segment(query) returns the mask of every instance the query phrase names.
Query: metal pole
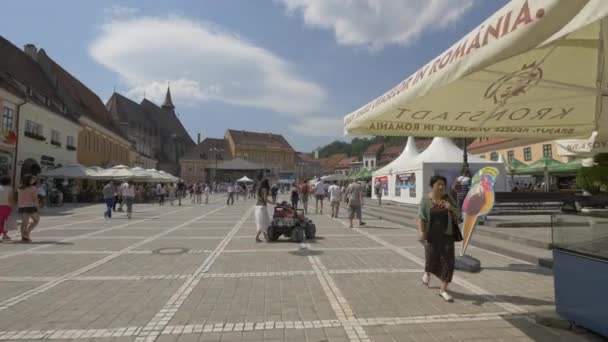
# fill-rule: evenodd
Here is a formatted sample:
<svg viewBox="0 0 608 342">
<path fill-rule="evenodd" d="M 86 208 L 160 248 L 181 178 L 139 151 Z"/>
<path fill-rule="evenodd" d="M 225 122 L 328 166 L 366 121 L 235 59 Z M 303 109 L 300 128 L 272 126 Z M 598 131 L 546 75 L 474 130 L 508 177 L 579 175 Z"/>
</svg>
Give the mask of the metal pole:
<svg viewBox="0 0 608 342">
<path fill-rule="evenodd" d="M 467 148 L 468 150 L 467 143 L 467 139 L 465 138 L 463 138 L 463 166 L 467 168 L 469 167 L 468 160 L 468 153 Z"/>
</svg>

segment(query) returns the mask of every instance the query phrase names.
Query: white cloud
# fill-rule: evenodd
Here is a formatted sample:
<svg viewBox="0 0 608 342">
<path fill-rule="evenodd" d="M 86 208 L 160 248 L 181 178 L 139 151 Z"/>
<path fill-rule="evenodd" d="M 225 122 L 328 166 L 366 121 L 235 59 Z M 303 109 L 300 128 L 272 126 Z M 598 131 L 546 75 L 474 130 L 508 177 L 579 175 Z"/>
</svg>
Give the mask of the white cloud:
<svg viewBox="0 0 608 342">
<path fill-rule="evenodd" d="M 307 26 L 333 30 L 338 43 L 345 45 L 363 46 L 376 50 L 390 44 L 405 45 L 412 42 L 423 32 L 444 29 L 462 17 L 473 5 L 476 0 L 274 0 L 281 2 L 286 6 L 288 13 L 301 13 Z"/>
<path fill-rule="evenodd" d="M 280 113 L 293 114 L 303 114 L 318 111 L 324 101 L 326 94 L 324 89 L 298 75 L 290 64 L 272 53 L 215 27 L 174 15 L 168 18 L 154 18 L 150 17 L 113 20 L 103 25 L 100 33 L 90 47 L 90 53 L 96 61 L 119 74 L 129 87 L 128 95 L 141 98 L 145 90 L 147 98 L 157 101 L 162 101 L 169 80 L 174 102 L 198 103 L 202 101 L 215 100 L 236 105 L 267 109 Z"/>
<path fill-rule="evenodd" d="M 338 119 L 319 117 L 308 117 L 297 120 L 299 121 L 289 128 L 294 132 L 305 136 L 318 137 L 337 137 L 342 135 L 343 129 L 343 119 Z"/>
</svg>

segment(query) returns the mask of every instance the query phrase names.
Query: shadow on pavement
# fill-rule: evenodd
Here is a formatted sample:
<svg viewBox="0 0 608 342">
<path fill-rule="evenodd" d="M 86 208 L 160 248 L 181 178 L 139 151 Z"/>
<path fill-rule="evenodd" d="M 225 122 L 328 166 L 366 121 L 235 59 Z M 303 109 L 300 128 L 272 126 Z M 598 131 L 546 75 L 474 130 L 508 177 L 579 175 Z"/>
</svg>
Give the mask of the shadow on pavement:
<svg viewBox="0 0 608 342">
<path fill-rule="evenodd" d="M 530 273 L 547 276 L 554 276 L 551 270 L 540 266 L 523 264 L 510 264 L 509 266 L 503 267 L 482 267 L 481 272 L 485 270 L 493 270 L 502 271 L 517 272 Z"/>
<path fill-rule="evenodd" d="M 505 316 L 503 319 L 517 329 L 527 336 L 530 340 L 535 341 L 575 342 L 580 341 L 580 342 L 587 341 L 607 341 L 603 338 L 586 331 L 580 333 L 576 333 L 564 330 L 556 329 L 552 329 L 539 325 L 528 319 L 520 317 L 513 317 Z"/>
<path fill-rule="evenodd" d="M 19 244 L 30 245 L 58 245 L 62 246 L 67 245 L 74 245 L 74 243 L 68 242 L 57 241 L 41 240 L 34 240 L 31 242 L 23 242 L 19 240 L 15 240 L 13 243 Z"/>
<path fill-rule="evenodd" d="M 474 305 L 481 305 L 485 303 L 496 303 L 494 302 L 508 303 L 516 305 L 529 305 L 533 306 L 554 305 L 554 302 L 545 300 L 527 297 L 520 296 L 504 295 L 494 295 L 492 299 L 489 300 L 478 295 L 474 295 L 453 291 L 448 291 L 451 293 L 455 300 L 470 301 Z"/>
<path fill-rule="evenodd" d="M 323 254 L 323 251 L 315 250 L 311 250 L 306 248 L 302 248 L 296 251 L 292 251 L 288 252 L 288 253 L 293 255 L 306 257 L 307 256 L 315 256 Z"/>
</svg>

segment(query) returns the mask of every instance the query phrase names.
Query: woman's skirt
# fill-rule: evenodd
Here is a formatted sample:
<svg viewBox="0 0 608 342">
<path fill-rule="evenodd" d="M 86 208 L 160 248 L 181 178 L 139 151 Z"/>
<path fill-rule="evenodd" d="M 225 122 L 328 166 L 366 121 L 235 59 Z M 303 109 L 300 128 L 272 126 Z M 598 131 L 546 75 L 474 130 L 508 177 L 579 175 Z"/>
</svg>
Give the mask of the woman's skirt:
<svg viewBox="0 0 608 342">
<path fill-rule="evenodd" d="M 268 227 L 270 224 L 270 219 L 267 207 L 268 206 L 258 205 L 255 208 L 254 215 L 255 213 L 256 231 L 259 232 L 266 232 Z"/>
<path fill-rule="evenodd" d="M 445 235 L 443 238 L 427 242 L 425 246 L 425 258 L 426 256 L 425 272 L 428 272 L 434 275 L 443 281 L 448 282 L 452 281 L 455 265 L 455 249 L 453 237 Z"/>
</svg>

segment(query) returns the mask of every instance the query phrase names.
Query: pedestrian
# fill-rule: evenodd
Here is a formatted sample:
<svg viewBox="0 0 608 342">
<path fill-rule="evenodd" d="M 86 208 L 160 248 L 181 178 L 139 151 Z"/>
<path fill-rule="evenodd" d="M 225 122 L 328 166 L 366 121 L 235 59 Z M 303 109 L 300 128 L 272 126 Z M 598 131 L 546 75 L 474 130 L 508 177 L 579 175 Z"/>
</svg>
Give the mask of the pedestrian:
<svg viewBox="0 0 608 342">
<path fill-rule="evenodd" d="M 77 182 L 75 180 L 71 188 L 72 202 L 74 206 L 78 203 L 78 197 L 80 192 L 80 188 Z"/>
<path fill-rule="evenodd" d="M 44 180 L 40 180 L 37 189 L 37 193 L 38 201 L 40 208 L 44 208 L 46 204 L 46 202 L 48 191 L 48 187 L 45 181 Z"/>
<path fill-rule="evenodd" d="M 11 239 L 8 234 L 6 226 L 7 221 L 12 211 L 15 201 L 13 189 L 10 185 L 11 185 L 11 178 L 5 176 L 5 177 L 0 178 L 0 233 L 2 236 L 0 241 L 10 241 Z"/>
<path fill-rule="evenodd" d="M 204 185 L 200 182 L 199 182 L 196 184 L 195 191 L 196 204 L 202 204 L 202 196 L 204 189 Z"/>
<path fill-rule="evenodd" d="M 159 183 L 157 186 L 156 190 L 159 202 L 159 206 L 165 205 L 164 204 L 165 198 L 167 190 L 165 185 Z"/>
<path fill-rule="evenodd" d="M 331 217 L 334 218 L 338 218 L 338 215 L 340 204 L 342 194 L 341 187 L 336 183 L 339 183 L 335 180 L 334 180 L 332 185 L 330 186 L 328 191 L 329 193 L 329 197 L 331 205 L 332 212 Z"/>
<path fill-rule="evenodd" d="M 174 183 L 170 183 L 169 187 L 168 185 L 168 189 L 169 201 L 171 206 L 174 206 L 174 202 L 176 198 L 176 195 L 177 189 Z"/>
<path fill-rule="evenodd" d="M 348 202 L 349 210 L 350 228 L 353 228 L 353 219 L 356 217 L 359 221 L 359 227 L 364 226 L 366 223 L 362 221 L 362 208 L 364 201 L 364 190 L 362 185 L 358 182 L 352 182 L 348 187 L 346 191 L 346 195 Z"/>
<path fill-rule="evenodd" d="M 104 201 L 106 205 L 106 210 L 104 213 L 104 218 L 107 223 L 111 218 L 114 204 L 115 196 L 115 191 L 113 181 L 109 181 L 103 188 L 102 192 L 103 194 Z"/>
<path fill-rule="evenodd" d="M 310 193 L 310 187 L 308 184 L 308 180 L 305 179 L 301 185 L 300 188 L 301 198 L 302 204 L 305 214 L 307 214 L 308 206 L 308 201 Z"/>
<path fill-rule="evenodd" d="M 126 202 L 123 195 L 125 188 L 126 190 L 129 186 L 129 182 L 125 181 L 120 185 L 118 196 L 119 194 L 119 197 L 120 203 L 118 212 L 123 212 L 123 208 L 126 204 Z"/>
<path fill-rule="evenodd" d="M 227 189 L 227 196 L 228 194 L 226 205 L 234 205 L 234 198 L 235 186 L 231 183 L 229 183 Z"/>
<path fill-rule="evenodd" d="M 462 237 L 457 223 L 459 214 L 457 207 L 452 198 L 446 195 L 447 180 L 444 176 L 436 175 L 430 178 L 431 193 L 423 197 L 420 203 L 417 223 L 419 236 L 419 240 L 425 244 L 425 269 L 421 282 L 428 287 L 430 283 L 430 274 L 434 275 L 441 280 L 439 295 L 448 302 L 454 301 L 452 297 L 447 291 L 448 285 L 452 280 L 455 266 L 455 241 L 461 241 Z"/>
<path fill-rule="evenodd" d="M 135 193 L 136 195 L 135 187 L 132 181 L 127 182 L 127 187 L 123 190 L 122 194 L 122 198 L 126 205 L 127 209 L 127 215 L 128 219 L 132 219 L 132 214 L 133 204 L 135 200 Z"/>
<path fill-rule="evenodd" d="M 323 203 L 325 196 L 325 186 L 321 179 L 319 178 L 315 184 L 314 188 L 315 194 L 316 203 L 315 204 L 315 213 L 319 213 L 319 202 L 320 204 L 320 212 L 322 215 L 323 211 Z"/>
<path fill-rule="evenodd" d="M 196 189 L 197 183 L 194 183 L 189 186 L 189 191 L 191 202 L 191 204 L 195 204 L 196 199 L 195 196 Z"/>
<path fill-rule="evenodd" d="M 21 184 L 18 190 L 18 211 L 21 215 L 21 226 L 20 230 L 21 232 L 22 242 L 28 243 L 32 242 L 30 235 L 32 230 L 38 225 L 40 218 L 38 213 L 39 207 L 38 189 L 36 187 L 36 179 L 29 174 L 25 174 L 22 179 Z"/>
<path fill-rule="evenodd" d="M 274 202 L 278 201 L 277 200 L 279 189 L 278 183 L 277 185 L 276 183 L 272 185 L 271 190 L 271 197 L 273 201 Z"/>
<path fill-rule="evenodd" d="M 256 234 L 255 239 L 256 242 L 262 242 L 259 236 L 263 233 L 268 242 L 267 231 L 268 227 L 270 224 L 270 216 L 268 210 L 267 203 L 276 204 L 268 199 L 270 192 L 270 187 L 268 179 L 264 178 L 261 173 L 258 177 L 257 195 L 257 199 L 255 209 Z"/>
<path fill-rule="evenodd" d="M 377 181 L 374 188 L 376 197 L 377 197 L 379 207 L 380 206 L 382 205 L 382 191 L 383 191 L 382 187 L 382 183 L 379 181 Z"/>
<path fill-rule="evenodd" d="M 185 184 L 182 182 L 184 181 L 179 181 L 177 187 L 177 194 L 178 206 L 180 206 L 183 204 L 181 203 L 183 196 L 184 198 Z"/>
<path fill-rule="evenodd" d="M 299 193 L 299 189 L 296 184 L 295 181 L 292 185 L 290 192 L 290 197 L 292 205 L 293 208 L 296 209 L 298 208 L 299 198 L 300 198 Z M 276 200 L 272 200 L 275 202 L 276 202 Z"/>
<path fill-rule="evenodd" d="M 460 211 L 471 186 L 471 179 L 472 175 L 468 167 L 465 166 L 461 171 L 461 175 L 455 180 L 453 189 L 456 191 L 457 206 Z"/>
<path fill-rule="evenodd" d="M 209 184 L 205 184 L 204 188 L 205 204 L 208 204 L 209 202 L 209 197 L 211 189 Z"/>
</svg>

